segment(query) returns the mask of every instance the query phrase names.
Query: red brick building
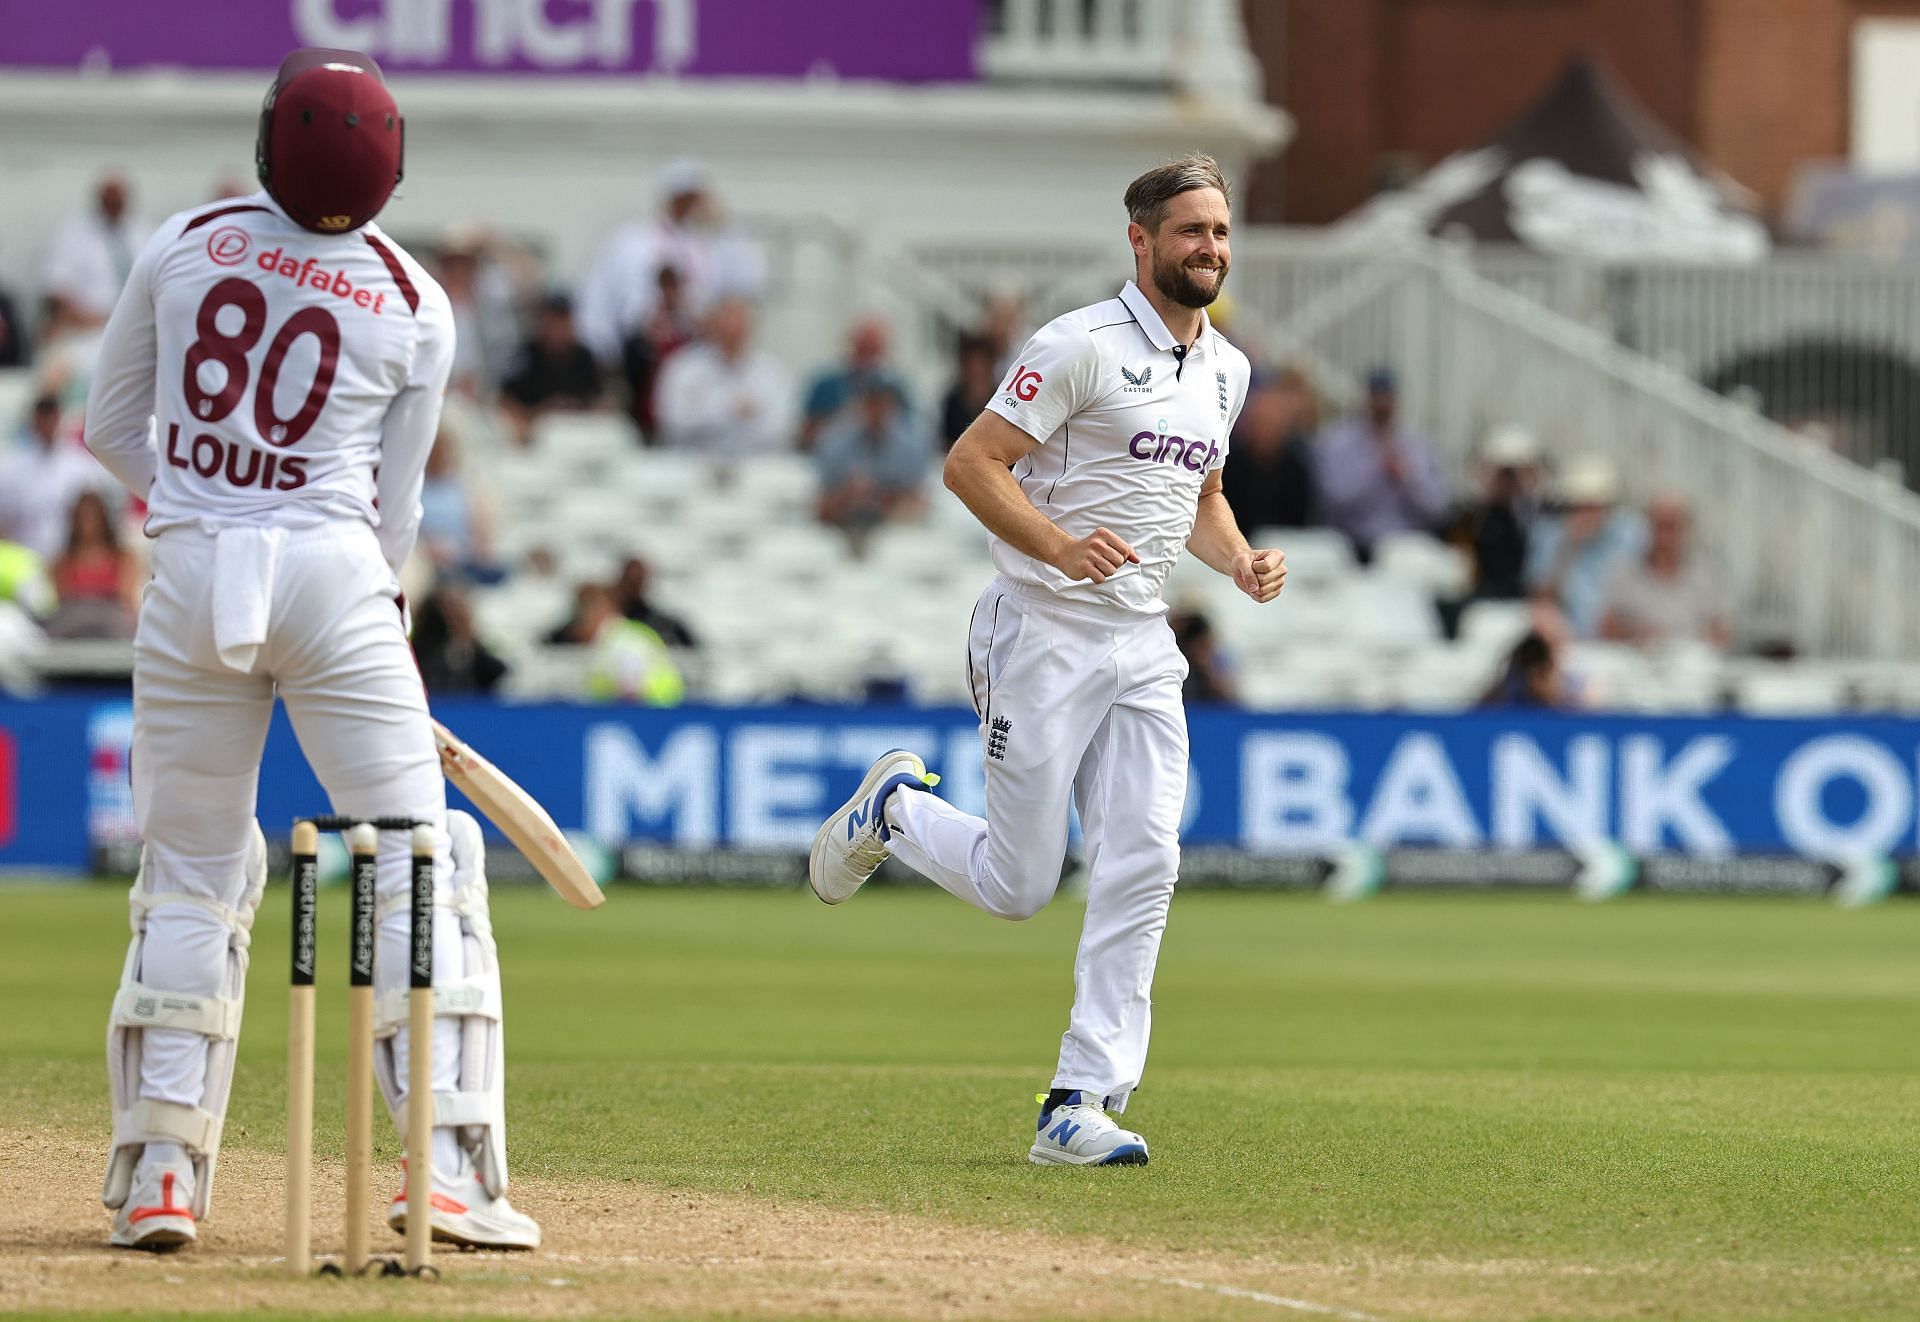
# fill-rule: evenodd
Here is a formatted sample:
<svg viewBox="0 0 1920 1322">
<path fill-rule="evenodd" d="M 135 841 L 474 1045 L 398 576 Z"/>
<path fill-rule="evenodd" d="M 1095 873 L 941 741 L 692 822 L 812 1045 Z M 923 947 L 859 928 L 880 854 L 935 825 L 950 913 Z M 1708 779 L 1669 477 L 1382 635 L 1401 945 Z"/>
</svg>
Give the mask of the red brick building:
<svg viewBox="0 0 1920 1322">
<path fill-rule="evenodd" d="M 1808 158 L 1843 158 L 1849 153 L 1852 41 L 1855 22 L 1870 17 L 1920 18 L 1920 0 L 1245 0 L 1249 35 L 1267 70 L 1268 95 L 1296 118 L 1297 134 L 1280 157 L 1264 165 L 1249 189 L 1247 213 L 1256 220 L 1322 224 L 1363 203 L 1390 169 L 1423 167 L 1495 133 L 1552 85 L 1570 56 L 1594 53 L 1656 117 L 1777 210 L 1797 163 Z"/>
</svg>

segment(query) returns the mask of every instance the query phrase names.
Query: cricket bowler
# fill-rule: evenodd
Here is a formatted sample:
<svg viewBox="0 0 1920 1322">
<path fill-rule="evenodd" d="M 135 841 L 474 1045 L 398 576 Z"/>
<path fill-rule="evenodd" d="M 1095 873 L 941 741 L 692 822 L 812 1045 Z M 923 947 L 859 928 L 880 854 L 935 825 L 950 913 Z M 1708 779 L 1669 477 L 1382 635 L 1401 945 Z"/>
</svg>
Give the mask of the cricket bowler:
<svg viewBox="0 0 1920 1322">
<path fill-rule="evenodd" d="M 535 1248 L 540 1228 L 507 1202 L 501 993 L 478 827 L 465 813 L 449 813 L 424 692 L 409 647 L 396 574 L 417 538 L 424 466 L 435 437 L 454 349 L 453 315 L 445 293 L 416 261 L 372 223 L 402 177 L 404 124 L 376 63 L 357 52 L 310 48 L 283 61 L 259 119 L 256 153 L 261 191 L 172 216 L 141 252 L 106 329 L 86 415 L 87 446 L 147 509 L 152 571 L 135 635 L 132 779 L 143 860 L 131 893 L 132 939 L 107 1033 L 113 1133 L 104 1190 L 114 1246 L 166 1250 L 192 1243 L 209 1209 L 241 1022 L 250 931 L 266 880 L 266 848 L 254 817 L 259 764 L 276 693 L 285 704 L 305 755 L 339 815 L 416 818 L 439 826 L 433 960 L 436 986 L 432 1218 L 435 1238 L 490 1248 Z M 401 1134 L 408 1097 L 409 833 L 382 832 L 378 861 L 376 1076 Z M 387 1220 L 404 1231 L 405 1199 L 395 1197 Z"/>
<path fill-rule="evenodd" d="M 830 905 L 848 900 L 890 854 L 966 902 L 999 917 L 1023 921 L 1048 904 L 1059 884 L 1072 804 L 1078 806 L 1090 875 L 1071 1014 L 1028 1158 L 1039 1165 L 1145 1165 L 1147 1141 L 1113 1121 L 1142 1077 L 1149 1044 L 1151 983 L 1177 873 L 1189 754 L 1181 687 L 1188 670 L 1166 621 L 1162 589 L 1184 547 L 1262 604 L 1277 597 L 1287 575 L 1281 551 L 1249 547 L 1220 488 L 1229 434 L 1249 391 L 1249 360 L 1214 329 L 1207 315 L 1230 269 L 1230 195 L 1225 175 L 1210 157 L 1194 155 L 1146 171 L 1124 193 L 1136 274 L 1115 297 L 1054 319 L 1029 340 L 1000 390 L 950 451 L 944 480 L 987 530 L 998 575 L 976 603 L 970 630 L 968 669 L 984 747 L 986 818 L 965 814 L 934 795 L 921 757 L 896 749 L 875 762 L 854 797 L 825 821 L 812 844 L 809 872 L 814 892 Z"/>
</svg>

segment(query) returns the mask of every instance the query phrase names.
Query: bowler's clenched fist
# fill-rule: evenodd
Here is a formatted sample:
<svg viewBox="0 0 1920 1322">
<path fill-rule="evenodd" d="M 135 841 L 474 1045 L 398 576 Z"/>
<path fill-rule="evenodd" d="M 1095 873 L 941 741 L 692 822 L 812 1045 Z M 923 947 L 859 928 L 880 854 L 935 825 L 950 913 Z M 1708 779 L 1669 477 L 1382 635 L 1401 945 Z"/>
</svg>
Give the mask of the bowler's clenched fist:
<svg viewBox="0 0 1920 1322">
<path fill-rule="evenodd" d="M 1126 563 L 1140 563 L 1140 558 L 1129 544 L 1105 528 L 1099 528 L 1087 537 L 1074 541 L 1055 562 L 1055 566 L 1071 580 L 1090 580 L 1095 584 L 1102 583 Z"/>
<path fill-rule="evenodd" d="M 1238 587 L 1257 603 L 1266 603 L 1278 596 L 1284 585 L 1287 574 L 1284 553 L 1277 549 L 1258 549 L 1236 556 L 1232 574 Z"/>
</svg>

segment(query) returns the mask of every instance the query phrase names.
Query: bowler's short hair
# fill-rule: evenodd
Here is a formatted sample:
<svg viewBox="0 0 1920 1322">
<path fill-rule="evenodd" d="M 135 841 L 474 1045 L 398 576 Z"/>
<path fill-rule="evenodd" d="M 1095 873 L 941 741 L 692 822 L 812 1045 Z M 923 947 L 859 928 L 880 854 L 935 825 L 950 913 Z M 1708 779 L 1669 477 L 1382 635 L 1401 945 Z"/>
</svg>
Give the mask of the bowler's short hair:
<svg viewBox="0 0 1920 1322">
<path fill-rule="evenodd" d="M 1157 233 L 1174 198 L 1185 192 L 1207 188 L 1218 189 L 1231 206 L 1231 191 L 1220 165 L 1211 155 L 1194 153 L 1155 167 L 1136 178 L 1125 191 L 1124 202 L 1130 220 L 1151 233 Z"/>
</svg>

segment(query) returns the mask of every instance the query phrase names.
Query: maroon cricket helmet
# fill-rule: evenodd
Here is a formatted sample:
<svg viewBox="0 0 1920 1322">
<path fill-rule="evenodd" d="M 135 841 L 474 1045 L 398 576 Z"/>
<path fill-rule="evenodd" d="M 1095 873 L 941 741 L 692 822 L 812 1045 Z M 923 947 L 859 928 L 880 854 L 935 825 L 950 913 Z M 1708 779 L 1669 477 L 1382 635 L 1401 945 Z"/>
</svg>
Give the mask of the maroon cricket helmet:
<svg viewBox="0 0 1920 1322">
<path fill-rule="evenodd" d="M 375 60 L 360 52 L 310 47 L 291 53 L 282 63 L 263 104 L 255 147 L 258 178 L 271 197 L 302 227 L 323 234 L 342 234 L 369 223 L 386 203 L 403 174 L 404 123 Z"/>
</svg>

